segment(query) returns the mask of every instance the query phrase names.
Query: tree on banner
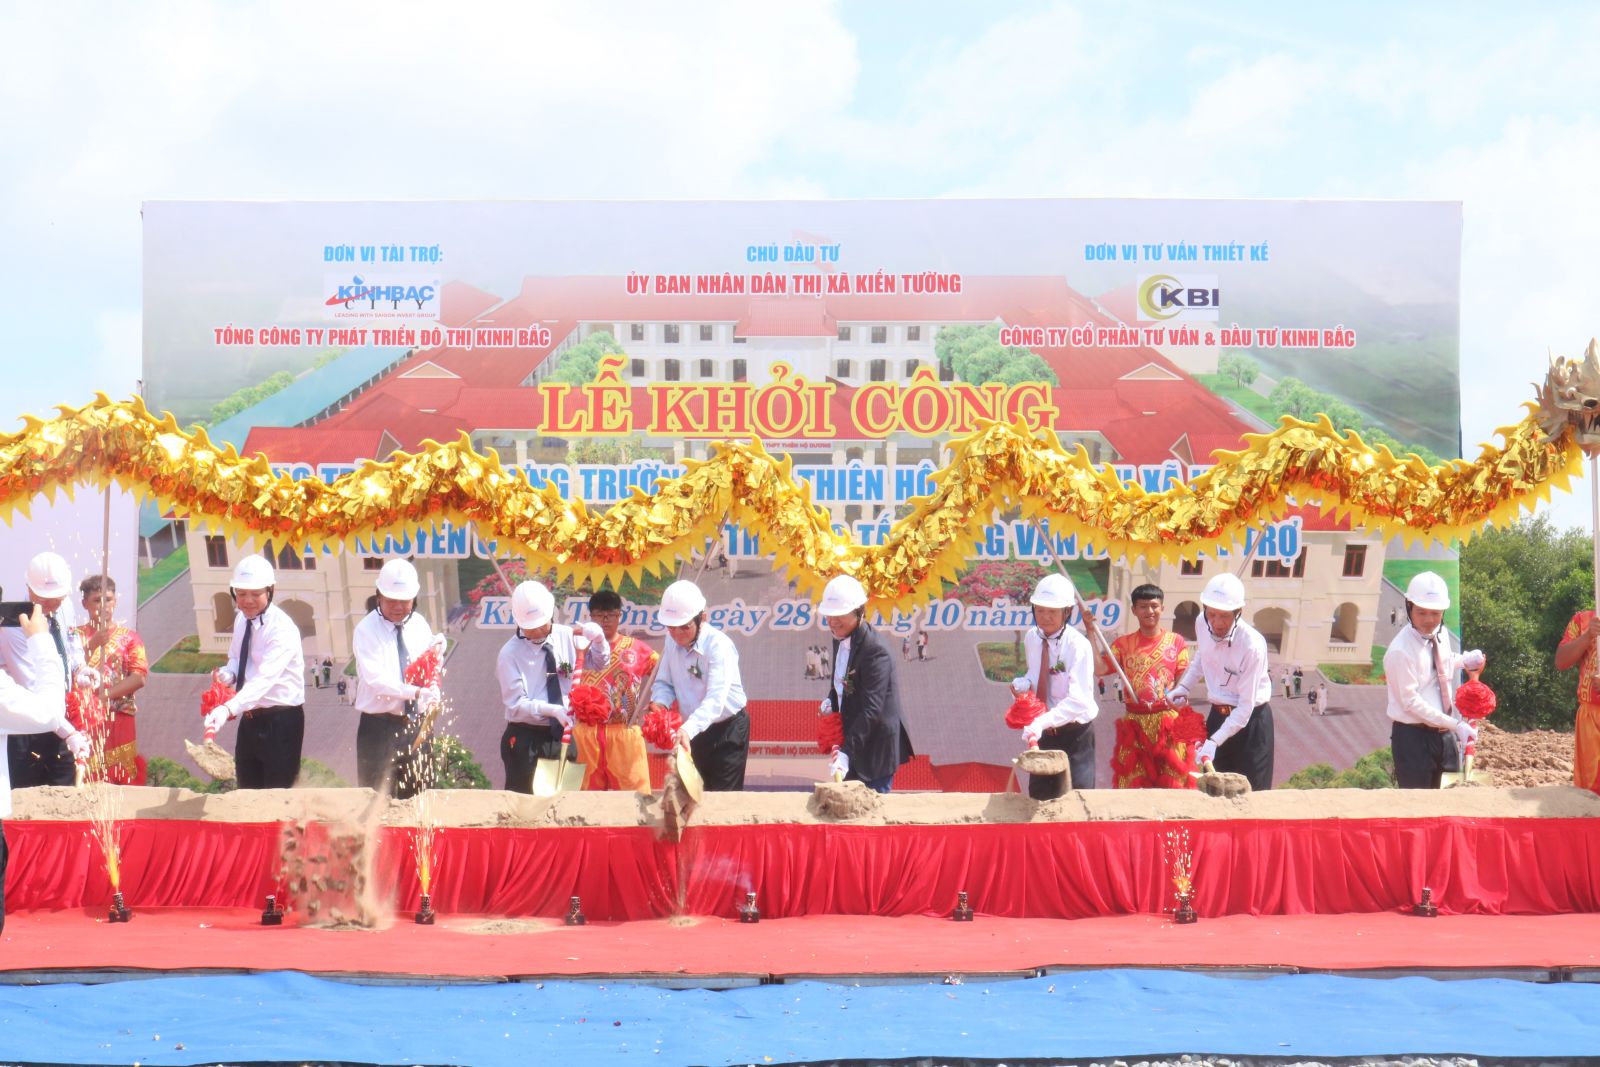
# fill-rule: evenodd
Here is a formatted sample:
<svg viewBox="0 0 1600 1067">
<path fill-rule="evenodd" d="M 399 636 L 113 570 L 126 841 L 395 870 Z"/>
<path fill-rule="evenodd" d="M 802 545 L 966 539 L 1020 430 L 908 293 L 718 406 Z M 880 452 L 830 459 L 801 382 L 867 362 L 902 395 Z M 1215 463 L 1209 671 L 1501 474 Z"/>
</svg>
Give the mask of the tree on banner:
<svg viewBox="0 0 1600 1067">
<path fill-rule="evenodd" d="M 986 325 L 954 325 L 942 327 L 935 340 L 935 353 L 941 365 L 962 381 L 978 384 L 994 382 L 1009 386 L 1027 382 L 1047 382 L 1054 387 L 1060 385 L 1056 374 L 1042 358 L 1028 348 L 1000 345 L 998 324 L 991 323 Z"/>
</svg>

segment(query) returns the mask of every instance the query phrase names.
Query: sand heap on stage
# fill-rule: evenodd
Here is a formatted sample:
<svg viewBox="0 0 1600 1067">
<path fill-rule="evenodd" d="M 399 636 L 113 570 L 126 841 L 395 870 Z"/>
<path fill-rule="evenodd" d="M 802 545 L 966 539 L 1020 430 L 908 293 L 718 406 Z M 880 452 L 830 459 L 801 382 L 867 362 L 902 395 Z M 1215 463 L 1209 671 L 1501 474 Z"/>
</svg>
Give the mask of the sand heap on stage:
<svg viewBox="0 0 1600 1067">
<path fill-rule="evenodd" d="M 1016 794 L 909 793 L 888 795 L 847 821 L 857 825 L 911 825 L 1144 820 L 1363 819 L 1459 816 L 1475 818 L 1600 818 L 1600 796 L 1571 786 L 1455 788 L 1437 791 L 1363 790 L 1280 790 L 1224 799 L 1186 791 L 1114 790 L 1071 792 L 1056 801 L 1037 802 Z M 358 788 L 245 791 L 214 795 L 169 788 L 122 787 L 120 814 L 123 819 L 177 819 L 253 823 L 305 820 L 363 823 L 372 818 L 375 794 Z M 543 799 L 493 790 L 443 790 L 432 794 L 433 822 L 444 827 L 661 826 L 658 801 L 630 793 L 574 793 Z M 843 821 L 819 810 L 809 791 L 707 794 L 694 810 L 689 825 L 811 824 Z M 91 794 L 69 788 L 46 787 L 15 790 L 13 819 L 87 820 Z M 379 815 L 386 825 L 414 825 L 417 821 L 413 801 L 390 801 Z"/>
</svg>

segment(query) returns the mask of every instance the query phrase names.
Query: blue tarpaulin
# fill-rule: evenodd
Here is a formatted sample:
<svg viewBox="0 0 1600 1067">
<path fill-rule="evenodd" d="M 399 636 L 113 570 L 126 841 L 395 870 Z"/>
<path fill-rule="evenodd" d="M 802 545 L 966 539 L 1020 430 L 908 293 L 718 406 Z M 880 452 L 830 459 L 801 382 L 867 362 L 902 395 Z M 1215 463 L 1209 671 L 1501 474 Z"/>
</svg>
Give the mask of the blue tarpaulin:
<svg viewBox="0 0 1600 1067">
<path fill-rule="evenodd" d="M 943 1061 L 1131 1057 L 1184 1052 L 1321 1058 L 1393 1054 L 1568 1057 L 1600 1052 L 1600 985 L 1499 980 L 1368 979 L 1310 975 L 1228 978 L 1173 971 L 1105 970 L 1007 982 L 849 987 L 816 983 L 776 984 L 723 991 L 663 989 L 633 984 L 546 983 L 384 987 L 345 983 L 291 973 L 0 987 L 0 1061 L 7 1063 L 133 1063 L 152 1065 L 245 1062 L 519 1065 L 549 1063 L 597 1065 L 772 1064 L 928 1057 Z"/>
</svg>

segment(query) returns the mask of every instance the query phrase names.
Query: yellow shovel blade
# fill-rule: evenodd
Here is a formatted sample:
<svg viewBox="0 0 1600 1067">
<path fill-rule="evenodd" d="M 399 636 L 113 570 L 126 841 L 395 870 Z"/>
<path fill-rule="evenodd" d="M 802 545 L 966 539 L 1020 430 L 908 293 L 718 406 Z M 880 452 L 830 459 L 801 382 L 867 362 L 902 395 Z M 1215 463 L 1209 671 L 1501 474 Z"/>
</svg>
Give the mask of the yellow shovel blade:
<svg viewBox="0 0 1600 1067">
<path fill-rule="evenodd" d="M 702 798 L 704 790 L 703 780 L 694 763 L 688 747 L 679 747 L 674 754 L 674 761 L 678 776 L 685 791 L 693 801 L 699 802 Z"/>
</svg>

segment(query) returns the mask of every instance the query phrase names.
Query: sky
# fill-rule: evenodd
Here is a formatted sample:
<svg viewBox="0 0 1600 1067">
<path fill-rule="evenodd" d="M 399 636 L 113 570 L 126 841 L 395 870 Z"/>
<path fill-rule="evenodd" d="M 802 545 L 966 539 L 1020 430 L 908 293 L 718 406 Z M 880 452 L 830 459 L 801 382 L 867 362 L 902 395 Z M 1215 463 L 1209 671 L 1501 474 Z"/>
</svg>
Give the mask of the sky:
<svg viewBox="0 0 1600 1067">
<path fill-rule="evenodd" d="M 1468 456 L 1500 426 L 1517 421 L 1551 353 L 1576 356 L 1600 329 L 1600 304 L 1591 295 L 1600 141 L 1589 43 L 1600 38 L 1600 5 L 1580 3 L 1094 4 L 1038 2 L 660 3 L 144 3 L 136 5 L 0 0 L 0 247 L 7 389 L 0 419 L 133 390 L 140 367 L 141 203 L 148 200 L 728 199 L 914 197 L 1186 197 L 1445 200 L 1462 202 L 1462 434 Z M 1589 486 L 1583 482 L 1550 509 L 1557 525 L 1589 527 Z"/>
</svg>

